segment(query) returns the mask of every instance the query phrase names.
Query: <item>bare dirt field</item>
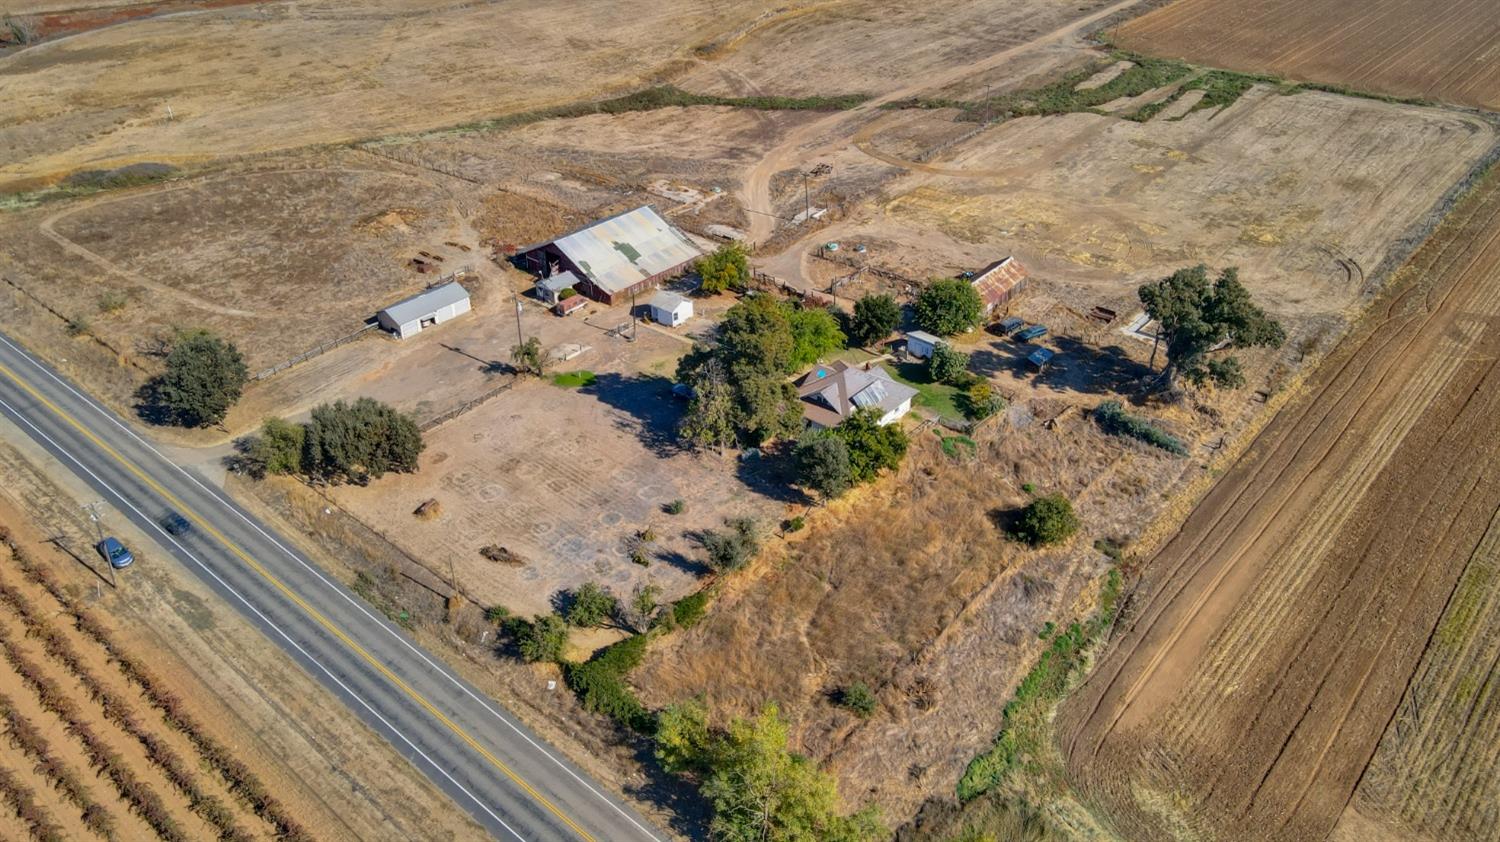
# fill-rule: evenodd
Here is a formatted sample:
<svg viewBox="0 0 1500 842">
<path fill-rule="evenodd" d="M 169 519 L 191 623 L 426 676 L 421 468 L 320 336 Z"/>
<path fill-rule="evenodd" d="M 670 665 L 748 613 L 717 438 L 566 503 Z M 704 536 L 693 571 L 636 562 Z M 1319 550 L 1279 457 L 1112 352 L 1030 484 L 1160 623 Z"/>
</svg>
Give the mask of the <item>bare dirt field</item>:
<svg viewBox="0 0 1500 842">
<path fill-rule="evenodd" d="M 1500 108 L 1500 18 L 1490 0 L 1453 0 L 1439 4 L 1415 0 L 1372 2 L 1277 0 L 1181 0 L 1125 23 L 1112 32 L 1114 40 L 1121 46 L 1149 54 L 1171 56 L 1245 72 L 1268 72 L 1290 79 L 1311 81 L 1403 97 L 1417 97 L 1488 109 Z"/>
<path fill-rule="evenodd" d="M 1089 801 L 1105 808 L 1120 831 L 1133 838 L 1179 838 L 1182 834 L 1287 839 L 1323 839 L 1352 805 L 1351 833 L 1376 827 L 1394 838 L 1481 839 L 1493 836 L 1495 757 L 1488 676 L 1494 668 L 1493 626 L 1484 624 L 1493 601 L 1493 538 L 1500 488 L 1490 468 L 1496 458 L 1496 358 L 1500 351 L 1500 182 L 1491 176 L 1455 209 L 1453 217 L 1422 247 L 1365 319 L 1309 381 L 1307 391 L 1269 426 L 1147 567 L 1134 601 L 1099 667 L 1059 716 L 1059 733 L 1072 775 Z"/>
<path fill-rule="evenodd" d="M 218 9 L 194 15 L 144 19 L 49 42 L 0 57 L 0 72 L 7 77 L 7 95 L 0 109 L 0 145 L 26 151 L 0 165 L 0 183 L 44 183 L 76 169 L 150 160 L 180 163 L 437 127 L 558 102 L 584 99 L 642 84 L 688 59 L 691 48 L 757 17 L 765 3 L 724 5 L 697 0 L 669 3 L 558 3 L 522 6 L 328 0 L 313 3 L 269 4 Z"/>
</svg>

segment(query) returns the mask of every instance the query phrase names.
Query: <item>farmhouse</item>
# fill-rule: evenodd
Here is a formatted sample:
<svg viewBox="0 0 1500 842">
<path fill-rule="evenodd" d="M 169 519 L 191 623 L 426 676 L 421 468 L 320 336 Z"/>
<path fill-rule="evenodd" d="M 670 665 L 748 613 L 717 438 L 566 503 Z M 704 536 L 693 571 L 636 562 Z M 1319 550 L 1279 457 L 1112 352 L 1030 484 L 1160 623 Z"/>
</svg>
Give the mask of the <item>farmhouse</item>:
<svg viewBox="0 0 1500 842">
<path fill-rule="evenodd" d="M 906 333 L 906 352 L 912 356 L 924 359 L 931 357 L 935 347 L 943 342 L 941 338 L 924 331 L 917 330 Z"/>
<path fill-rule="evenodd" d="M 382 327 L 396 334 L 398 338 L 406 339 L 428 327 L 442 323 L 470 310 L 470 296 L 466 289 L 456 281 L 427 289 L 427 290 L 391 305 L 379 311 L 377 318 Z"/>
<path fill-rule="evenodd" d="M 879 412 L 881 426 L 895 422 L 909 411 L 917 390 L 894 380 L 886 370 L 878 365 L 867 368 L 856 368 L 839 361 L 831 366 L 818 366 L 800 379 L 796 384 L 807 424 L 816 429 L 835 427 L 859 409 L 873 408 Z"/>
<path fill-rule="evenodd" d="M 650 206 L 642 206 L 596 222 L 551 241 L 521 248 L 512 259 L 515 265 L 544 279 L 567 271 L 577 277 L 575 289 L 594 300 L 611 305 L 629 301 L 631 296 L 655 287 L 662 281 L 682 272 L 702 254 L 698 247 L 681 232 L 661 218 Z"/>
<path fill-rule="evenodd" d="M 650 315 L 653 321 L 666 326 L 675 326 L 684 322 L 693 316 L 693 305 L 690 300 L 680 295 L 663 290 L 656 293 L 649 302 Z"/>
<path fill-rule="evenodd" d="M 1029 281 L 1029 276 L 1024 266 L 1012 256 L 1008 256 L 989 265 L 972 278 L 971 283 L 983 302 L 985 317 L 991 316 L 997 308 L 1003 307 L 1015 293 L 1025 288 Z"/>
</svg>

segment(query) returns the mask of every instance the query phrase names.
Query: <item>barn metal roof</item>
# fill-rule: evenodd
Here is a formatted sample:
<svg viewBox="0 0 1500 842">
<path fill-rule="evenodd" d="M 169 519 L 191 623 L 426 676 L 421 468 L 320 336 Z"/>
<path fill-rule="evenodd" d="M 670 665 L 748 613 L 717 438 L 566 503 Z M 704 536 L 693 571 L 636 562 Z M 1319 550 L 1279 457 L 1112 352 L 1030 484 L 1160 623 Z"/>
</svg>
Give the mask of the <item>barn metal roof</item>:
<svg viewBox="0 0 1500 842">
<path fill-rule="evenodd" d="M 465 288 L 455 281 L 440 286 L 434 287 L 384 308 L 381 312 L 397 324 L 405 324 L 433 314 L 438 310 L 469 298 L 469 294 Z"/>
<path fill-rule="evenodd" d="M 553 241 L 554 245 L 598 287 L 610 293 L 620 292 L 655 275 L 672 270 L 699 257 L 702 253 L 687 237 L 660 217 L 650 206 L 642 206 L 595 223 Z"/>
<path fill-rule="evenodd" d="M 1027 270 L 1013 256 L 1009 256 L 989 265 L 971 280 L 971 284 L 977 291 L 987 307 L 992 307 L 1001 302 L 1014 290 L 1023 285 L 1028 279 Z"/>
</svg>

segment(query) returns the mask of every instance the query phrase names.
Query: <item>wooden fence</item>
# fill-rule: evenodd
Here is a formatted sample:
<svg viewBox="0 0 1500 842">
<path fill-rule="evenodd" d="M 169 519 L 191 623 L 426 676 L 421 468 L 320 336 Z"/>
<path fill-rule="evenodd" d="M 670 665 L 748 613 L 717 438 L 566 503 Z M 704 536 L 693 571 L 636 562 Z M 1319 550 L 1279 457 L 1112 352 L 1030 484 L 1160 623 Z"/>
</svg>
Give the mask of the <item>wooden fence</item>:
<svg viewBox="0 0 1500 842">
<path fill-rule="evenodd" d="M 321 344 L 298 355 L 255 374 L 250 379 L 254 381 L 262 380 L 359 338 L 379 326 L 372 321 L 351 334 Z"/>
</svg>

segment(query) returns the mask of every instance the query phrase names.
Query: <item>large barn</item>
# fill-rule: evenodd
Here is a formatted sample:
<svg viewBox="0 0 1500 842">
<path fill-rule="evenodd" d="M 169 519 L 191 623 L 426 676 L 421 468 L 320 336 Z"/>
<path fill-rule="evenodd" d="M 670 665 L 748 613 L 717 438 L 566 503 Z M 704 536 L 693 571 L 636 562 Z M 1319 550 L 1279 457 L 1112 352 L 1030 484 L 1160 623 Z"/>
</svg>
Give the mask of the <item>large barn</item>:
<svg viewBox="0 0 1500 842">
<path fill-rule="evenodd" d="M 682 272 L 702 254 L 689 238 L 664 220 L 649 206 L 642 206 L 593 223 L 557 239 L 519 249 L 512 260 L 520 268 L 542 278 L 569 271 L 579 279 L 575 286 L 578 292 L 602 303 L 610 305 L 629 301 L 632 295 L 643 292 Z"/>
<path fill-rule="evenodd" d="M 1026 287 L 1029 281 L 1027 270 L 1014 257 L 1008 256 L 986 267 L 971 279 L 971 284 L 979 294 L 984 306 L 984 314 L 987 318 L 993 315 L 996 309 L 1008 303 L 1013 295 Z"/>
</svg>

